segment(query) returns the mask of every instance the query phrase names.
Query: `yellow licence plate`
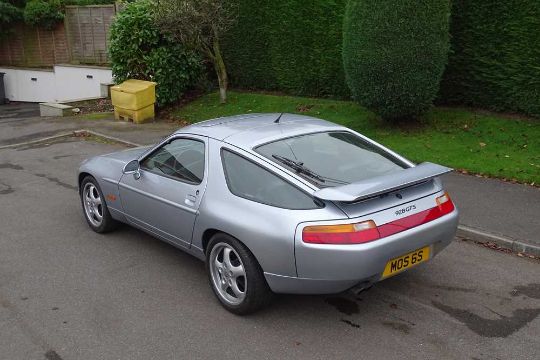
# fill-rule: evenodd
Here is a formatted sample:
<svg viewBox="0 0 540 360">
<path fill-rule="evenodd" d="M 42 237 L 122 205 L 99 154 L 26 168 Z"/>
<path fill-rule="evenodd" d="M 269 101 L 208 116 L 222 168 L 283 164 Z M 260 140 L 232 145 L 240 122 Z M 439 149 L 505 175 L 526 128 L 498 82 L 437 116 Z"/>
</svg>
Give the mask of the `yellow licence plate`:
<svg viewBox="0 0 540 360">
<path fill-rule="evenodd" d="M 385 278 L 394 275 L 428 260 L 430 253 L 430 247 L 428 246 L 393 259 L 387 263 L 383 273 L 382 278 Z"/>
</svg>

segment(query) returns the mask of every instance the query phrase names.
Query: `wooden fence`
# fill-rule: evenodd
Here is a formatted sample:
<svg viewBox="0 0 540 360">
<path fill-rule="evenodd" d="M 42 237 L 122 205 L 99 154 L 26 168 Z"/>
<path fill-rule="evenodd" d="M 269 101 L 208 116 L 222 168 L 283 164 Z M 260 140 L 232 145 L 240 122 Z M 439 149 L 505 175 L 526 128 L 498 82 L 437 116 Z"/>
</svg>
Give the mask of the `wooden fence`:
<svg viewBox="0 0 540 360">
<path fill-rule="evenodd" d="M 58 25 L 56 29 L 50 31 L 19 24 L 15 26 L 11 35 L 0 42 L 0 65 L 34 67 L 50 67 L 55 64 L 64 63 L 102 65 L 109 62 L 107 51 L 108 45 L 108 32 L 116 11 L 115 5 L 92 5 L 88 6 L 66 6 L 64 23 Z"/>
<path fill-rule="evenodd" d="M 49 67 L 56 63 L 66 63 L 70 61 L 67 42 L 64 25 L 60 24 L 55 30 L 51 31 L 30 27 L 23 24 L 16 24 L 11 35 L 0 43 L 0 65 L 32 67 Z"/>
<path fill-rule="evenodd" d="M 66 14 L 65 18 L 66 32 L 69 46 L 71 62 L 75 63 L 98 64 L 104 64 L 108 62 L 108 57 L 107 53 L 108 45 L 108 34 L 111 23 L 115 14 L 115 5 L 92 5 L 90 6 L 66 6 Z"/>
</svg>

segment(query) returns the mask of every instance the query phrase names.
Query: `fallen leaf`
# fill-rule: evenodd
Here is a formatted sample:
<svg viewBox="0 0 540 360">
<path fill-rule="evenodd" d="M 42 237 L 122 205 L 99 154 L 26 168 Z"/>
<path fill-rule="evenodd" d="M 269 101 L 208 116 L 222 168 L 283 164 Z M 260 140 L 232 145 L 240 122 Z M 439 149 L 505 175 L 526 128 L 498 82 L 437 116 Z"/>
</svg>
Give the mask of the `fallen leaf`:
<svg viewBox="0 0 540 360">
<path fill-rule="evenodd" d="M 485 147 L 486 145 L 486 143 L 481 142 L 478 144 L 482 147 Z"/>
</svg>

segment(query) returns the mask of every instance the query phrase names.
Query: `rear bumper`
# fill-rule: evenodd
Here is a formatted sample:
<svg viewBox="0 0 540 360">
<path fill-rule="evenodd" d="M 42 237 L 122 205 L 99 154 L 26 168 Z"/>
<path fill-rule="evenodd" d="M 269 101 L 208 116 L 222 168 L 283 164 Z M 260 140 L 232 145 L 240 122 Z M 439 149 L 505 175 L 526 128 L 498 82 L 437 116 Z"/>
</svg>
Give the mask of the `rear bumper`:
<svg viewBox="0 0 540 360">
<path fill-rule="evenodd" d="M 369 243 L 354 245 L 329 245 L 307 244 L 298 239 L 295 244 L 295 252 L 298 277 L 281 276 L 276 274 L 265 273 L 266 280 L 273 291 L 279 293 L 314 294 L 322 294 L 337 293 L 358 285 L 367 286 L 380 280 L 386 264 L 389 260 L 423 247 L 431 246 L 431 259 L 449 244 L 456 234 L 459 217 L 457 207 L 453 212 L 433 221 L 416 227 Z"/>
</svg>

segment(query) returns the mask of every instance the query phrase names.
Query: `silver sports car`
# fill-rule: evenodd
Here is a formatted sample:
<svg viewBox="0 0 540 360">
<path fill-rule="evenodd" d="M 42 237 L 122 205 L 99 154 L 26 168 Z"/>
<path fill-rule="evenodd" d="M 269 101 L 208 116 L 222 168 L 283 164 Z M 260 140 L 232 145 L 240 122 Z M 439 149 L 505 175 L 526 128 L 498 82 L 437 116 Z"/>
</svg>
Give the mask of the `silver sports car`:
<svg viewBox="0 0 540 360">
<path fill-rule="evenodd" d="M 211 286 L 220 303 L 231 312 L 243 314 L 257 310 L 266 304 L 274 293 L 319 294 L 335 293 L 350 289 L 360 290 L 431 259 L 451 242 L 458 224 L 458 212 L 438 177 L 452 169 L 431 163 L 415 164 L 381 145 L 350 129 L 317 118 L 288 114 L 251 114 L 210 120 L 182 128 L 154 146 L 131 149 L 88 159 L 80 166 L 78 180 L 82 205 L 87 222 L 94 231 L 101 233 L 113 230 L 118 223 L 127 223 L 145 231 L 205 261 Z"/>
</svg>

